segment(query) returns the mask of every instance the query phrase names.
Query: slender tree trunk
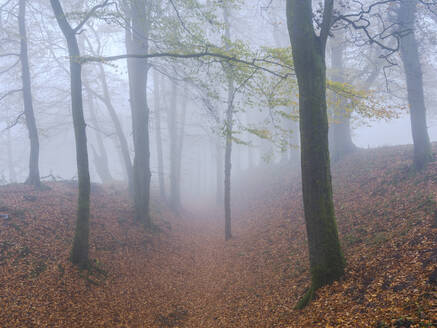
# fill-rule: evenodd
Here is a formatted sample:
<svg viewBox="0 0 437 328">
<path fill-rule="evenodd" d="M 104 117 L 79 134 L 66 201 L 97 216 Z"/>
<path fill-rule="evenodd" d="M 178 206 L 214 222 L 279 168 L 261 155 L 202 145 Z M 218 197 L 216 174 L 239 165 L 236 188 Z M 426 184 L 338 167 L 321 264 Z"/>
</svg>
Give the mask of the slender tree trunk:
<svg viewBox="0 0 437 328">
<path fill-rule="evenodd" d="M 222 140 L 220 136 L 216 136 L 215 139 L 215 144 L 216 150 L 215 154 L 216 160 L 216 201 L 217 205 L 223 206 L 222 205 L 224 201 L 223 193 L 224 189 L 223 182 L 224 178 L 223 173 L 224 175 L 223 158 L 223 151 Z"/>
<path fill-rule="evenodd" d="M 227 107 L 225 121 L 225 159 L 224 163 L 225 167 L 224 186 L 224 198 L 225 220 L 225 239 L 228 240 L 232 238 L 231 219 L 231 191 L 232 149 L 233 119 L 233 109 L 234 87 L 234 82 L 232 76 L 232 72 L 230 66 L 225 66 L 225 70 L 227 81 Z M 226 40 L 230 40 L 230 33 L 229 10 L 225 4 L 224 9 L 225 35 Z M 227 51 L 229 48 L 229 44 L 226 45 Z"/>
<path fill-rule="evenodd" d="M 350 114 L 346 109 L 346 104 L 345 99 L 337 95 L 337 102 L 338 108 L 334 108 L 334 115 L 335 121 L 331 126 L 333 130 L 332 135 L 333 139 L 332 146 L 332 153 L 331 158 L 334 162 L 339 160 L 350 153 L 354 152 L 357 149 L 352 140 L 350 121 Z M 331 64 L 333 72 L 333 80 L 342 83 L 344 82 L 343 76 L 344 70 L 343 60 L 344 54 L 344 49 L 343 38 L 338 34 L 339 42 L 333 42 L 331 49 Z"/>
<path fill-rule="evenodd" d="M 88 266 L 89 262 L 88 258 L 89 246 L 89 223 L 90 201 L 90 184 L 89 167 L 87 146 L 86 125 L 83 112 L 82 81 L 81 73 L 80 52 L 76 36 L 76 32 L 72 29 L 67 20 L 60 4 L 59 0 L 50 0 L 57 21 L 67 41 L 70 61 L 71 91 L 72 112 L 76 145 L 76 153 L 78 173 L 79 192 L 78 199 L 78 207 L 76 228 L 71 256 L 72 263 L 84 267 Z"/>
<path fill-rule="evenodd" d="M 136 216 L 136 220 L 144 224 L 147 228 L 151 228 L 151 220 L 149 211 L 150 193 L 150 182 L 151 178 L 150 165 L 149 124 L 149 110 L 147 102 L 147 85 L 149 65 L 147 59 L 131 58 L 128 61 L 129 80 L 133 126 L 133 134 L 135 154 L 133 169 L 134 199 Z M 128 53 L 141 54 L 148 54 L 148 38 L 149 18 L 147 13 L 145 0 L 133 0 L 131 5 L 130 12 L 132 27 L 131 31 L 127 31 L 127 35 L 126 43 Z"/>
<path fill-rule="evenodd" d="M 177 105 L 178 91 L 175 83 L 171 81 L 171 99 L 167 117 L 168 119 L 168 124 L 170 148 L 170 185 L 169 198 L 170 206 L 174 211 L 178 211 L 180 207 L 179 188 L 177 161 L 178 161 L 178 139 L 177 122 L 178 124 L 177 115 L 178 114 Z"/>
<path fill-rule="evenodd" d="M 432 159 L 432 151 L 428 131 L 426 117 L 426 111 L 423 86 L 423 77 L 419 54 L 418 44 L 414 34 L 417 6 L 418 0 L 401 0 L 398 16 L 400 27 L 403 31 L 409 31 L 409 33 L 400 39 L 400 52 L 406 77 L 408 100 L 410 106 L 411 126 L 414 145 L 414 164 L 417 169 L 423 169 Z"/>
<path fill-rule="evenodd" d="M 100 134 L 101 132 L 100 126 L 96 116 L 93 96 L 87 83 L 84 82 L 85 90 L 87 90 L 88 96 L 89 109 L 90 117 L 95 129 L 95 135 L 97 143 L 98 149 L 98 153 L 92 146 L 94 160 L 97 173 L 100 179 L 104 184 L 113 182 L 113 179 L 109 169 L 108 157 L 106 149 L 102 138 Z"/>
<path fill-rule="evenodd" d="M 99 67 L 99 74 L 100 80 L 102 84 L 103 93 L 103 97 L 97 96 L 104 104 L 107 109 L 111 119 L 114 125 L 115 130 L 118 139 L 126 175 L 128 184 L 128 188 L 132 196 L 133 193 L 133 170 L 130 155 L 128 143 L 119 118 L 115 109 L 112 103 L 108 85 L 104 68 L 100 62 Z"/>
<path fill-rule="evenodd" d="M 181 208 L 181 177 L 183 148 L 184 144 L 185 134 L 185 125 L 187 105 L 187 91 L 185 88 L 182 96 L 181 105 L 181 114 L 178 120 L 178 126 L 179 124 L 178 133 L 178 138 L 176 164 L 176 190 L 177 194 L 176 198 L 179 204 L 179 208 Z"/>
<path fill-rule="evenodd" d="M 12 140 L 10 132 L 10 129 L 7 129 L 7 146 L 8 162 L 8 166 L 9 182 L 12 183 L 16 183 L 17 181 L 17 175 L 15 169 L 13 157 L 12 146 Z"/>
<path fill-rule="evenodd" d="M 153 81 L 154 79 L 154 95 L 155 117 L 155 122 L 156 126 L 155 133 L 157 149 L 158 169 L 158 177 L 159 181 L 160 195 L 162 200 L 166 200 L 165 184 L 164 175 L 164 168 L 162 140 L 161 129 L 161 106 L 160 95 L 161 81 L 159 77 L 159 73 L 154 69 Z"/>
<path fill-rule="evenodd" d="M 326 39 L 316 36 L 313 26 L 313 14 L 311 1 L 287 0 L 287 20 L 299 90 L 299 102 L 301 146 L 302 185 L 305 217 L 309 248 L 312 284 L 311 288 L 298 306 L 304 306 L 312 299 L 315 290 L 340 278 L 344 273 L 344 261 L 338 236 L 333 203 L 328 140 L 328 123 L 326 97 L 326 78 L 325 53 Z M 326 0 L 324 6 L 331 6 L 333 1 Z M 326 38 L 328 34 L 323 34 Z"/>
<path fill-rule="evenodd" d="M 20 44 L 20 57 L 22 72 L 22 87 L 25 118 L 29 136 L 30 142 L 29 174 L 26 183 L 39 187 L 41 185 L 39 169 L 39 140 L 33 106 L 30 71 L 29 67 L 28 48 L 28 44 L 26 28 L 26 0 L 19 0 L 19 22 Z"/>
</svg>

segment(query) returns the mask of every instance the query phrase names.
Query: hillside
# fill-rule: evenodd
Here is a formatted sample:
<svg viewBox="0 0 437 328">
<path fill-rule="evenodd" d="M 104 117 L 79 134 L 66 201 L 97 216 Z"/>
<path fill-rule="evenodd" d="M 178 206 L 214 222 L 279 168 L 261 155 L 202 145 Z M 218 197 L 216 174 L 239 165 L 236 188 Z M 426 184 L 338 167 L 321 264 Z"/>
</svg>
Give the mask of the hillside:
<svg viewBox="0 0 437 328">
<path fill-rule="evenodd" d="M 156 223 L 155 232 L 146 232 L 132 221 L 132 211 L 125 196 L 116 189 L 93 186 L 91 228 L 91 255 L 95 263 L 93 272 L 79 272 L 68 263 L 69 249 L 74 230 L 76 187 L 74 183 L 65 182 L 49 183 L 50 190 L 36 192 L 30 187 L 22 185 L 0 187 L 0 265 L 0 327 L 285 327 L 431 327 L 437 325 L 437 296 L 435 269 L 437 265 L 437 164 L 431 164 L 427 170 L 417 174 L 411 171 L 411 146 L 359 151 L 333 167 L 334 193 L 339 230 L 347 262 L 346 274 L 343 280 L 320 290 L 315 301 L 302 311 L 293 310 L 294 306 L 309 284 L 308 260 L 299 179 L 290 169 L 278 168 L 270 172 L 253 172 L 235 188 L 233 238 L 230 242 L 224 243 L 222 217 L 215 212 L 191 214 L 187 212 L 177 218 L 156 201 L 152 215 Z"/>
</svg>

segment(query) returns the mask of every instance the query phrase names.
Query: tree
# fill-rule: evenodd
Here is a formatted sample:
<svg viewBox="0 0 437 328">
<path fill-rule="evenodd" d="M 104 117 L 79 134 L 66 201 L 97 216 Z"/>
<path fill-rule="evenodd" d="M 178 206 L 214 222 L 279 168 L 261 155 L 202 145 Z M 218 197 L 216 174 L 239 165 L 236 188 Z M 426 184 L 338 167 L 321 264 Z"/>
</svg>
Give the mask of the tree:
<svg viewBox="0 0 437 328">
<path fill-rule="evenodd" d="M 356 147 L 353 142 L 352 139 L 350 123 L 350 113 L 347 112 L 346 107 L 346 99 L 339 95 L 335 95 L 337 107 L 334 116 L 336 120 L 332 126 L 332 147 L 331 159 L 335 161 L 339 160 L 348 154 L 356 150 Z M 333 41 L 331 47 L 331 66 L 333 71 L 333 75 L 332 77 L 333 81 L 340 83 L 344 83 L 344 57 L 345 45 L 341 34 L 339 33 L 336 37 L 339 39 Z"/>
<path fill-rule="evenodd" d="M 31 81 L 28 52 L 28 44 L 26 28 L 26 0 L 19 0 L 19 13 L 18 17 L 19 21 L 20 45 L 20 57 L 22 73 L 22 88 L 24 108 L 25 118 L 29 136 L 30 142 L 29 174 L 26 183 L 39 187 L 41 186 L 39 168 L 39 139 L 34 112 L 33 106 Z"/>
<path fill-rule="evenodd" d="M 100 179 L 104 184 L 114 182 L 109 168 L 108 156 L 101 134 L 101 130 L 100 125 L 97 118 L 94 100 L 94 96 L 91 91 L 90 92 L 91 88 L 88 84 L 88 80 L 84 79 L 84 87 L 87 93 L 87 97 L 89 110 L 90 118 L 95 130 L 95 138 L 97 142 L 98 149 L 97 151 L 91 143 L 91 147 L 93 154 L 96 171 Z"/>
<path fill-rule="evenodd" d="M 186 94 L 184 91 L 184 95 L 179 95 L 177 85 L 173 80 L 171 88 L 171 99 L 167 117 L 168 119 L 168 126 L 170 146 L 170 182 L 169 199 L 170 207 L 177 212 L 181 209 L 181 198 L 180 193 L 182 152 L 184 136 L 185 119 L 186 109 Z M 181 98 L 180 114 L 177 106 L 178 98 Z"/>
<path fill-rule="evenodd" d="M 94 14 L 96 10 L 105 6 L 109 0 L 92 8 L 82 21 L 74 29 L 67 20 L 59 0 L 50 0 L 52 8 L 59 26 L 62 31 L 67 42 L 69 55 L 70 69 L 70 78 L 71 100 L 74 130 L 76 145 L 76 152 L 79 190 L 78 199 L 78 205 L 76 227 L 71 255 L 71 261 L 76 265 L 85 269 L 89 264 L 88 251 L 89 253 L 89 224 L 90 202 L 90 181 L 88 155 L 87 145 L 86 126 L 83 110 L 82 81 L 82 67 L 80 59 L 80 52 L 77 38 L 77 34 L 89 18 Z"/>
<path fill-rule="evenodd" d="M 232 238 L 231 219 L 231 173 L 232 165 L 231 161 L 232 151 L 233 118 L 233 110 L 234 94 L 235 92 L 231 66 L 225 64 L 224 67 L 226 75 L 227 87 L 227 108 L 225 116 L 225 159 L 224 164 L 225 168 L 224 183 L 224 198 L 225 220 L 225 239 L 228 240 Z M 223 10 L 224 12 L 224 18 L 226 51 L 230 48 L 229 44 L 231 37 L 230 33 L 229 10 L 225 2 Z"/>
<path fill-rule="evenodd" d="M 109 115 L 114 126 L 117 137 L 123 163 L 128 184 L 128 189 L 131 196 L 133 195 L 133 169 L 129 151 L 128 143 L 121 123 L 113 104 L 110 93 L 106 73 L 103 65 L 100 61 L 98 64 L 98 75 L 101 85 L 103 95 L 101 95 L 91 89 L 88 90 L 95 95 L 105 106 L 108 111 Z M 99 55 L 102 49 L 100 38 L 96 30 L 89 23 L 89 27 L 95 36 L 95 40 L 98 49 L 94 50 L 91 41 L 85 36 L 85 40 L 91 53 Z"/>
<path fill-rule="evenodd" d="M 414 165 L 416 169 L 423 169 L 432 159 L 432 152 L 428 132 L 426 117 L 426 111 L 423 86 L 423 77 L 419 54 L 418 44 L 415 35 L 416 16 L 418 0 L 400 0 L 400 4 L 398 10 L 398 22 L 400 30 L 408 32 L 400 40 L 400 53 L 404 68 L 406 78 L 408 101 L 410 107 L 411 125 L 414 147 Z"/>
<path fill-rule="evenodd" d="M 154 97 L 155 119 L 155 125 L 156 123 L 155 132 L 157 150 L 158 170 L 158 174 L 160 193 L 161 199 L 164 200 L 166 199 L 164 176 L 163 152 L 162 145 L 161 122 L 161 112 L 160 89 L 162 85 L 161 80 L 156 70 L 154 70 L 153 78 L 154 82 Z"/>
<path fill-rule="evenodd" d="M 134 147 L 135 155 L 133 169 L 133 180 L 135 215 L 137 221 L 142 223 L 149 228 L 151 227 L 151 220 L 149 210 L 151 173 L 150 168 L 149 122 L 149 110 L 147 102 L 147 94 L 146 90 L 148 78 L 149 65 L 146 58 L 128 58 L 128 65 L 129 84 L 130 94 L 130 101 L 132 116 Z M 132 0 L 128 12 L 128 16 L 130 20 L 130 25 L 126 30 L 126 47 L 128 54 L 148 54 L 148 36 L 150 25 L 150 20 L 147 13 L 145 0 Z"/>
<path fill-rule="evenodd" d="M 305 217 L 309 248 L 311 272 L 311 286 L 298 305 L 300 307 L 305 306 L 313 297 L 317 289 L 338 279 L 344 274 L 345 263 L 339 241 L 333 203 L 328 140 L 328 122 L 326 96 L 326 81 L 325 48 L 331 24 L 333 5 L 333 0 L 325 0 L 320 35 L 316 35 L 314 28 L 312 1 L 287 0 L 286 10 L 288 27 L 299 90 L 299 104 L 301 147 L 302 184 Z"/>
</svg>

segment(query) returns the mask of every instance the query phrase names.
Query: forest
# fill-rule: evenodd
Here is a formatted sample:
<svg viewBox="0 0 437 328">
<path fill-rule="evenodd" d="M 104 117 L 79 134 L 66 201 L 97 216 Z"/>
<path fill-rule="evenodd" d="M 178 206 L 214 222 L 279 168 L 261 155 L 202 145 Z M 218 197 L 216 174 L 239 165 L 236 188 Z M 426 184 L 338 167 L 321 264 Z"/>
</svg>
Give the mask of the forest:
<svg viewBox="0 0 437 328">
<path fill-rule="evenodd" d="M 437 0 L 0 0 L 0 327 L 246 327 L 250 328 L 273 327 L 437 327 L 437 8 Z"/>
</svg>

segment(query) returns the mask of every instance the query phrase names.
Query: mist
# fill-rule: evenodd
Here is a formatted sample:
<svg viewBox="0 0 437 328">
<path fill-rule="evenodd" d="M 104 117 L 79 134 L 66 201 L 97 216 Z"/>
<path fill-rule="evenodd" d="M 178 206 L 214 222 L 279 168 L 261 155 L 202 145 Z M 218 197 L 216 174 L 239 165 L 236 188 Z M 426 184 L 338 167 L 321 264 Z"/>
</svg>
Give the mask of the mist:
<svg viewBox="0 0 437 328">
<path fill-rule="evenodd" d="M 287 0 L 100 0 L 0 0 L 0 326 L 9 327 L 371 327 L 435 326 L 433 297 L 436 281 L 435 233 L 437 213 L 435 154 L 437 137 L 437 2 L 416 0 L 362 1 L 337 0 L 313 1 Z"/>
</svg>

